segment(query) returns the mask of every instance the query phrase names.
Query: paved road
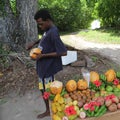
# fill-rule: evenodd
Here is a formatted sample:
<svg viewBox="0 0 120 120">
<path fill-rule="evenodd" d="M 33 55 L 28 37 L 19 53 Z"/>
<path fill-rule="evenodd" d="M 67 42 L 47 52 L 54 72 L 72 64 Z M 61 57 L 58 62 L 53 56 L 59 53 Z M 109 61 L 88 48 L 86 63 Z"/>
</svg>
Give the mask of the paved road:
<svg viewBox="0 0 120 120">
<path fill-rule="evenodd" d="M 0 120 L 51 120 L 51 118 L 50 117 L 46 117 L 42 119 L 37 119 L 37 115 L 44 112 L 45 110 L 45 105 L 42 98 L 41 93 L 39 90 L 35 90 L 27 92 L 24 96 L 19 96 L 15 93 L 11 93 L 10 95 L 6 97 L 0 101 Z"/>
<path fill-rule="evenodd" d="M 82 38 L 80 37 L 75 36 L 77 35 L 71 34 L 73 35 L 61 36 L 61 38 L 62 40 L 69 43 L 71 45 L 77 49 L 82 50 L 88 50 L 96 52 L 101 55 L 106 57 L 112 60 L 117 64 L 120 65 L 120 43 L 119 45 L 109 44 L 102 44 L 94 43 L 86 41 Z"/>
</svg>

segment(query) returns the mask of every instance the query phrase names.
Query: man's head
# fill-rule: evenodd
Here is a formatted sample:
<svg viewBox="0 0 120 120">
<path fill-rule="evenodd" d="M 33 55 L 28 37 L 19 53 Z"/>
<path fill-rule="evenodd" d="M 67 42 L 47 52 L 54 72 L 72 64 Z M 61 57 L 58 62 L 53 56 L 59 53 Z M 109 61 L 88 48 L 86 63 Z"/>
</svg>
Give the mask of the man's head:
<svg viewBox="0 0 120 120">
<path fill-rule="evenodd" d="M 42 9 L 38 11 L 37 11 L 34 17 L 34 18 L 36 21 L 38 25 L 41 29 L 42 30 L 46 30 L 50 28 L 52 21 L 52 19 L 50 14 L 46 9 Z"/>
</svg>

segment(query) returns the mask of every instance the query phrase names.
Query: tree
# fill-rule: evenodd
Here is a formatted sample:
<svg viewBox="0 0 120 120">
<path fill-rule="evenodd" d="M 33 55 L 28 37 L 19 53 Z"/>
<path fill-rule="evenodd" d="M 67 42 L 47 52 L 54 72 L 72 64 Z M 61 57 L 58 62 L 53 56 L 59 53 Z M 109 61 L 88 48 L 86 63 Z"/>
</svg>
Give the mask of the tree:
<svg viewBox="0 0 120 120">
<path fill-rule="evenodd" d="M 104 26 L 119 27 L 120 27 L 120 1 L 118 0 L 104 0 L 106 1 L 100 0 L 98 3 L 96 8 L 98 12 L 98 16 L 102 19 L 102 22 Z"/>
<path fill-rule="evenodd" d="M 94 18 L 100 19 L 101 21 L 101 25 L 104 27 L 120 27 L 120 23 L 119 25 L 120 21 L 120 1 L 118 0 L 87 0 L 89 4 L 93 6 L 94 10 L 93 14 Z"/>
<path fill-rule="evenodd" d="M 53 0 L 55 1 L 51 0 L 38 0 L 39 9 L 40 8 L 48 8 L 51 13 L 52 14 L 56 24 L 58 26 L 59 30 L 64 31 L 70 31 L 77 30 L 81 28 L 85 28 L 88 27 L 89 23 L 91 20 L 90 14 L 91 16 L 90 10 L 88 7 L 87 9 L 86 0 Z"/>
<path fill-rule="evenodd" d="M 14 46 L 15 48 L 15 45 L 17 50 L 19 44 L 19 46 L 24 46 L 28 41 L 32 41 L 36 39 L 38 39 L 37 30 L 37 26 L 34 19 L 34 15 L 37 9 L 37 0 L 4 0 L 4 7 L 2 16 L 5 22 L 6 40 L 12 47 Z M 11 1 L 16 4 L 16 8 L 15 6 L 12 6 Z M 15 7 L 14 9 L 12 8 Z"/>
</svg>

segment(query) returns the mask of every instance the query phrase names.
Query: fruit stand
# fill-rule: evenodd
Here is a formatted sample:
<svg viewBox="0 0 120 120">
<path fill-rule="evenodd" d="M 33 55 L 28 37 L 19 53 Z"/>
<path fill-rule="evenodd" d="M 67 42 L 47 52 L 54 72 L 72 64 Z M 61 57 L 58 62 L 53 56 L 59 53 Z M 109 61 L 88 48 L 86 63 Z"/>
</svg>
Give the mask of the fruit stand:
<svg viewBox="0 0 120 120">
<path fill-rule="evenodd" d="M 120 118 L 120 72 L 116 71 L 112 70 L 114 69 L 110 69 L 105 72 L 106 73 L 100 74 L 95 71 L 90 71 L 89 74 L 89 80 L 85 80 L 87 79 L 83 74 L 83 78 L 81 78 L 78 80 L 69 80 L 63 86 L 63 83 L 59 81 L 55 81 L 51 83 L 49 89 L 47 90 L 46 91 L 43 97 L 45 98 L 43 99 L 49 99 L 50 103 L 51 117 L 52 120 L 79 120 L 83 119 L 88 120 L 113 120 L 119 120 Z"/>
<path fill-rule="evenodd" d="M 102 116 L 97 118 L 98 117 L 85 118 L 86 119 L 76 118 L 76 120 L 120 120 L 120 110 L 119 110 L 115 112 L 108 112 Z M 52 117 L 52 113 L 51 116 L 51 120 L 53 120 Z M 62 119 L 61 118 L 61 120 L 62 120 Z M 66 118 L 66 120 L 67 120 L 67 119 Z"/>
</svg>

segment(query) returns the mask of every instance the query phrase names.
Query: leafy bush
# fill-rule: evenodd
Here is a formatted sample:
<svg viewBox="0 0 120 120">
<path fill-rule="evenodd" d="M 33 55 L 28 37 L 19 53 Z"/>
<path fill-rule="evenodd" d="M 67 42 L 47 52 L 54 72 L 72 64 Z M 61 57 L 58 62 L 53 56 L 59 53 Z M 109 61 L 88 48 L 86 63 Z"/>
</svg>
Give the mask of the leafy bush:
<svg viewBox="0 0 120 120">
<path fill-rule="evenodd" d="M 111 27 L 120 27 L 120 9 L 119 11 L 120 7 L 120 1 L 118 0 L 98 0 L 96 4 L 95 5 L 95 9 L 94 14 L 97 14 L 95 15 L 101 19 L 102 26 Z"/>
<path fill-rule="evenodd" d="M 86 4 L 86 0 L 64 0 L 66 1 L 62 0 L 45 0 L 47 1 L 43 0 L 38 0 L 39 9 L 41 8 L 45 8 L 49 9 L 49 12 L 50 10 L 52 16 L 53 16 L 55 24 L 56 24 L 61 31 L 71 31 L 76 30 L 82 28 L 87 28 L 89 25 L 91 19 L 90 15 L 91 13 L 89 9 L 90 8 L 87 8 Z"/>
<path fill-rule="evenodd" d="M 0 68 L 4 69 L 9 67 L 8 66 L 10 65 L 10 58 L 8 57 L 9 51 L 5 49 L 4 48 L 3 44 L 1 42 L 0 45 Z"/>
</svg>

